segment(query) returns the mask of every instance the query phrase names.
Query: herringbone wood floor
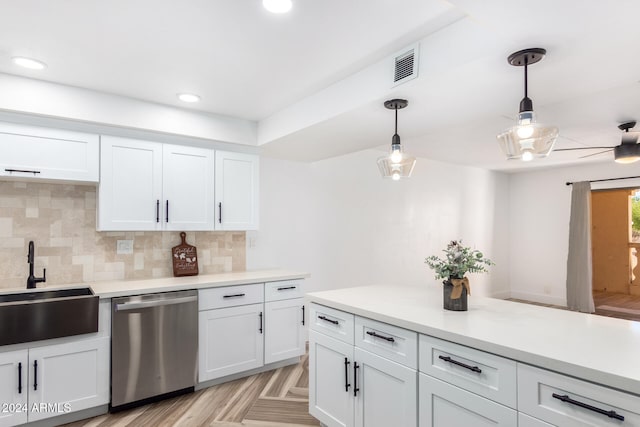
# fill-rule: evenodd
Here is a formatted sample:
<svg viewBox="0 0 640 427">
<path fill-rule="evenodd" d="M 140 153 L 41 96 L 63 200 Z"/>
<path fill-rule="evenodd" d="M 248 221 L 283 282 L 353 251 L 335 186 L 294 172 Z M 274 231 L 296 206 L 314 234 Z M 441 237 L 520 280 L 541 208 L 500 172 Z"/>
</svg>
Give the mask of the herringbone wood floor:
<svg viewBox="0 0 640 427">
<path fill-rule="evenodd" d="M 304 355 L 298 365 L 293 365 L 215 386 L 189 394 L 133 409 L 113 414 L 108 414 L 66 425 L 66 427 L 139 427 L 162 427 L 177 426 L 192 427 L 201 426 L 224 427 L 252 426 L 257 427 L 285 427 L 318 426 L 319 422 L 308 414 L 308 355 Z"/>
</svg>

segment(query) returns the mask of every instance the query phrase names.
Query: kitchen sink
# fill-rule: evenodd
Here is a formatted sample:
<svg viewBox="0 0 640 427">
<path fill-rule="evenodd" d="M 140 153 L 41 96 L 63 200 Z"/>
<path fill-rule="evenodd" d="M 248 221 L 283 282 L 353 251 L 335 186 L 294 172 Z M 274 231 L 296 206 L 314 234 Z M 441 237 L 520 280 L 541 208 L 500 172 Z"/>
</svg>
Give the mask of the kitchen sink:
<svg viewBox="0 0 640 427">
<path fill-rule="evenodd" d="M 89 287 L 25 292 L 0 295 L 0 345 L 14 344 L 98 332 L 98 309 L 99 299 Z"/>
</svg>

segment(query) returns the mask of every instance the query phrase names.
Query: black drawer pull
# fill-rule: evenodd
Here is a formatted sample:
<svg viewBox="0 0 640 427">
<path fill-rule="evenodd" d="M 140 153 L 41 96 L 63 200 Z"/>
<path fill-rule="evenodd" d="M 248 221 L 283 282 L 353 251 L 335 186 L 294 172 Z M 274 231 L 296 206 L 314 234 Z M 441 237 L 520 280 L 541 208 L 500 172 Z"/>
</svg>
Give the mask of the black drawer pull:
<svg viewBox="0 0 640 427">
<path fill-rule="evenodd" d="M 169 223 L 169 200 L 166 200 L 166 211 L 165 222 L 168 223 Z"/>
<path fill-rule="evenodd" d="M 381 335 L 380 335 L 375 332 L 371 331 L 367 331 L 366 333 L 371 336 L 385 340 L 389 342 L 395 342 L 395 339 L 392 337 L 388 337 Z"/>
<path fill-rule="evenodd" d="M 333 324 L 338 325 L 339 323 L 339 321 L 333 320 L 321 315 L 322 316 L 318 316 L 319 319 L 329 322 Z"/>
<path fill-rule="evenodd" d="M 264 333 L 263 332 L 263 313 L 261 312 L 260 311 L 259 316 L 260 323 L 259 330 L 260 334 Z"/>
<path fill-rule="evenodd" d="M 302 322 L 301 322 L 304 327 L 305 323 L 305 307 L 303 304 L 302 309 Z"/>
<path fill-rule="evenodd" d="M 242 297 L 246 295 L 245 293 L 239 293 L 241 294 L 236 294 L 224 295 L 223 298 L 231 298 Z"/>
<path fill-rule="evenodd" d="M 37 366 L 38 368 L 37 360 L 35 360 L 34 363 L 34 384 L 33 382 L 34 387 L 34 391 L 38 390 L 37 389 Z"/>
<path fill-rule="evenodd" d="M 440 359 L 447 362 L 463 367 L 470 370 L 474 372 L 481 373 L 482 371 L 481 369 L 476 366 L 471 366 L 455 360 L 448 356 L 444 356 L 440 355 L 439 358 Z"/>
<path fill-rule="evenodd" d="M 553 392 L 552 397 L 567 403 L 578 406 L 582 408 L 590 410 L 606 416 L 612 418 L 622 421 L 624 421 L 624 416 L 618 414 L 612 410 L 608 411 L 588 404 L 571 399 L 568 395 L 561 395 Z"/>
<path fill-rule="evenodd" d="M 289 286 L 287 287 L 281 287 L 277 288 L 278 291 L 294 289 L 296 289 L 296 286 Z"/>
<path fill-rule="evenodd" d="M 5 169 L 5 171 L 11 173 L 15 172 L 22 173 L 31 173 L 35 175 L 38 174 L 42 173 L 41 172 L 36 170 L 29 170 L 11 169 Z"/>
<path fill-rule="evenodd" d="M 159 223 L 160 221 L 159 213 L 160 207 L 160 202 L 159 198 L 156 202 L 156 223 Z"/>
<path fill-rule="evenodd" d="M 350 363 L 347 358 L 346 356 L 344 361 L 345 371 L 345 391 L 348 392 L 351 385 L 348 381 L 348 366 Z"/>
<path fill-rule="evenodd" d="M 218 207 L 219 209 L 219 222 L 221 225 L 222 221 L 222 203 L 220 202 Z"/>
<path fill-rule="evenodd" d="M 23 363 L 19 362 L 18 367 L 18 391 L 20 395 L 22 392 L 22 364 Z"/>
</svg>

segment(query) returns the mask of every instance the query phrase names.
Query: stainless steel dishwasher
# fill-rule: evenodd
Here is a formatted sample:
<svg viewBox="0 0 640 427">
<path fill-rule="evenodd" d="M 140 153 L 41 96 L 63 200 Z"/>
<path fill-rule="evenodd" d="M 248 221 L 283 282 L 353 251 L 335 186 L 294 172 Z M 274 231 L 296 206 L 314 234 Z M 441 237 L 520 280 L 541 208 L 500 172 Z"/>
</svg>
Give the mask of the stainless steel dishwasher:
<svg viewBox="0 0 640 427">
<path fill-rule="evenodd" d="M 111 411 L 116 411 L 194 390 L 197 374 L 198 306 L 197 291 L 191 290 L 116 298 L 112 298 L 111 396 Z"/>
</svg>

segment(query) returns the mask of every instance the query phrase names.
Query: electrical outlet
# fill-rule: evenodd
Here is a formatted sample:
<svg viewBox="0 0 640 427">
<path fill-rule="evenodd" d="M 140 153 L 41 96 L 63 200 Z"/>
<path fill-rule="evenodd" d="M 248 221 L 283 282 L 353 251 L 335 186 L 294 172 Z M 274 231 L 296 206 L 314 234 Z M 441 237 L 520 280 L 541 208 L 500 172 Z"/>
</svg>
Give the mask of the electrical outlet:
<svg viewBox="0 0 640 427">
<path fill-rule="evenodd" d="M 133 254 L 133 240 L 117 240 L 117 254 Z"/>
</svg>

